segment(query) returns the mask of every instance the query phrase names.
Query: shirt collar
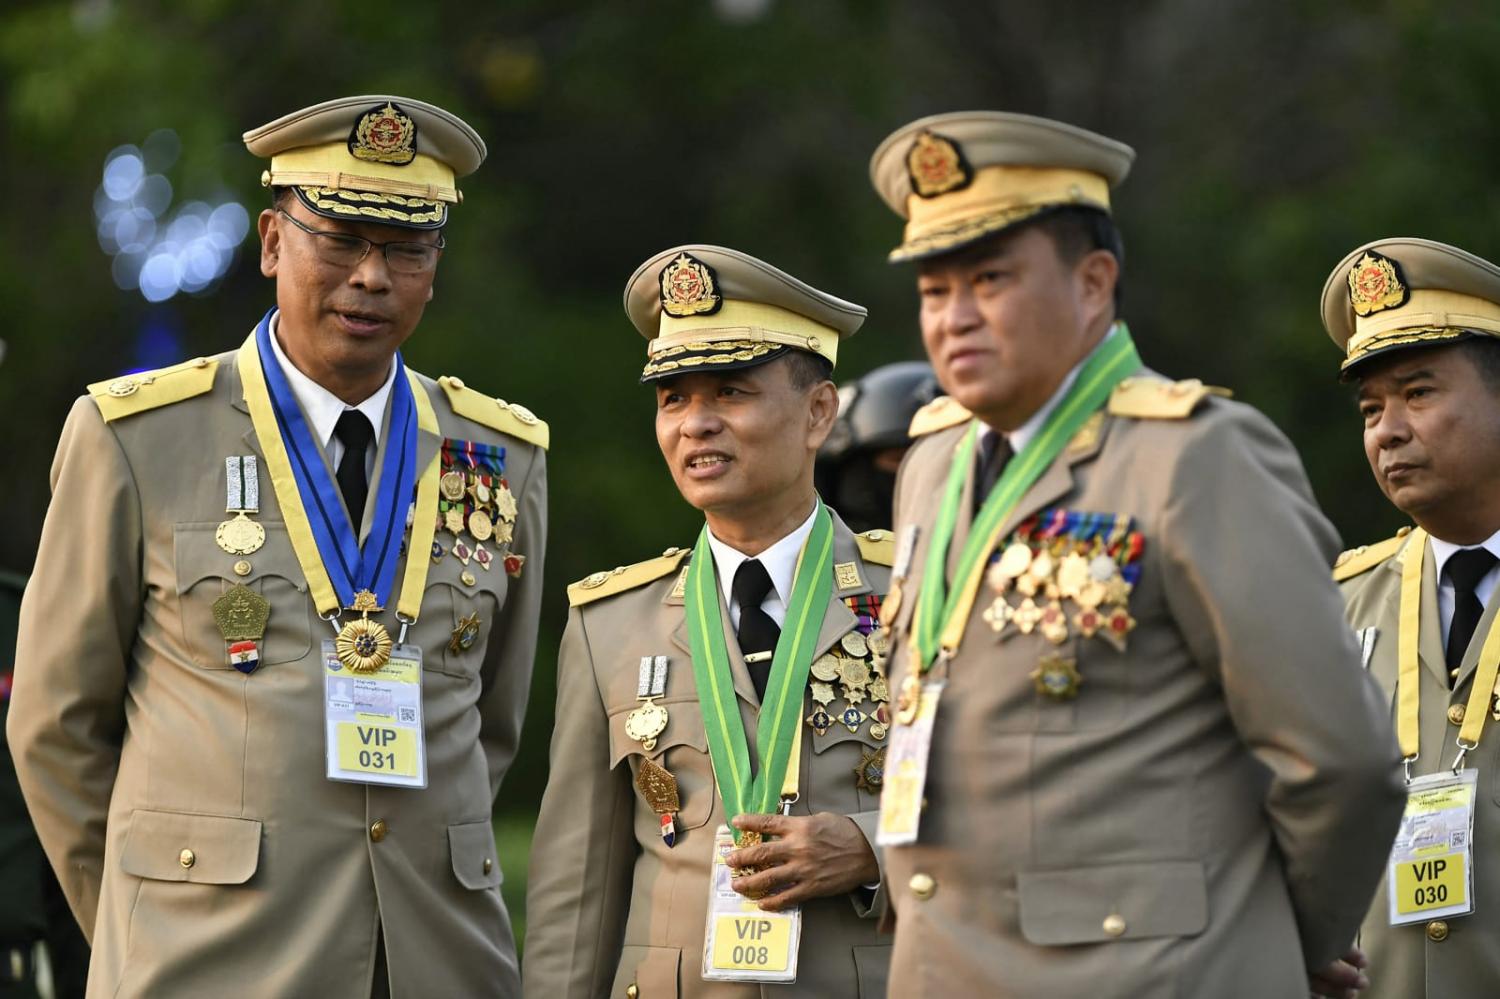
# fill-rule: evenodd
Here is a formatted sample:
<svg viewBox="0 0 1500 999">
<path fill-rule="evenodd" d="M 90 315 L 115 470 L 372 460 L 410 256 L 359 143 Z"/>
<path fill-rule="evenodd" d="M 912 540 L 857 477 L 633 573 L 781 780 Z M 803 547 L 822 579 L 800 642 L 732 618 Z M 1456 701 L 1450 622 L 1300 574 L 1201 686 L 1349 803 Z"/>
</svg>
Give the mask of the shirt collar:
<svg viewBox="0 0 1500 999">
<path fill-rule="evenodd" d="M 1469 548 L 1482 547 L 1500 559 L 1500 531 L 1498 531 L 1479 545 L 1461 546 L 1441 540 L 1434 536 L 1429 535 L 1434 557 L 1435 565 L 1439 581 L 1443 581 L 1442 572 L 1448 560 L 1457 552 Z"/>
<path fill-rule="evenodd" d="M 811 531 L 818 507 L 815 502 L 812 512 L 796 529 L 754 557 L 766 568 L 776 594 L 783 604 L 787 604 L 794 579 L 797 560 L 804 544 Z M 752 557 L 736 550 L 716 537 L 710 528 L 708 535 L 709 546 L 713 555 L 726 606 L 732 603 L 731 588 L 734 575 L 741 563 Z"/>
<path fill-rule="evenodd" d="M 286 376 L 295 397 L 307 420 L 319 446 L 326 450 L 331 441 L 336 423 L 346 409 L 356 409 L 369 419 L 375 434 L 373 442 L 377 450 L 383 438 L 386 407 L 393 387 L 396 368 L 394 357 L 386 381 L 373 394 L 356 406 L 350 406 L 298 369 L 285 354 L 277 335 L 278 315 L 272 317 L 270 342 L 277 362 Z"/>
<path fill-rule="evenodd" d="M 1066 396 L 1086 363 L 1108 342 L 1119 333 L 1119 324 L 1114 322 L 1099 344 L 1070 370 L 1049 400 L 1020 427 L 1006 435 L 1013 454 L 1019 454 L 1040 431 L 1047 419 Z M 981 429 L 981 435 L 998 432 L 984 424 Z"/>
</svg>

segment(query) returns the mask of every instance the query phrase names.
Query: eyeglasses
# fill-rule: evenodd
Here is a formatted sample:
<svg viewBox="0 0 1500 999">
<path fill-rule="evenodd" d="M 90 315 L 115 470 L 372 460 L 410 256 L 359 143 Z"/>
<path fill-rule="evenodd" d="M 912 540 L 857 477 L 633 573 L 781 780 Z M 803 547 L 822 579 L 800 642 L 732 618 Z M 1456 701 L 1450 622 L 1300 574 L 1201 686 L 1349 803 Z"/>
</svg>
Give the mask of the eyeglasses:
<svg viewBox="0 0 1500 999">
<path fill-rule="evenodd" d="M 407 241 L 377 242 L 350 234 L 311 228 L 282 209 L 277 209 L 278 213 L 299 229 L 312 237 L 318 258 L 325 263 L 343 268 L 353 268 L 362 262 L 373 247 L 380 247 L 388 267 L 394 272 L 406 274 L 424 274 L 433 270 L 445 243 L 441 235 L 435 243 Z"/>
</svg>

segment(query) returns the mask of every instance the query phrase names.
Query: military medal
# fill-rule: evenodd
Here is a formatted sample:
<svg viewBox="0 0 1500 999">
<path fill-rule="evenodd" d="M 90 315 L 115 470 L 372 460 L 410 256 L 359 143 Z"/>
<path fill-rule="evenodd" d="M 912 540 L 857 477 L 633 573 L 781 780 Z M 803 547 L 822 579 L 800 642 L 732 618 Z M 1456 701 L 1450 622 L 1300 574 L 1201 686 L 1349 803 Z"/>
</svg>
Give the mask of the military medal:
<svg viewBox="0 0 1500 999">
<path fill-rule="evenodd" d="M 248 674 L 256 669 L 259 663 L 258 643 L 263 637 L 270 613 L 270 604 L 265 598 L 242 584 L 235 584 L 214 602 L 211 609 L 216 624 L 225 642 L 229 643 L 228 652 L 230 664 L 240 672 Z"/>
<path fill-rule="evenodd" d="M 825 654 L 812 663 L 810 670 L 811 674 L 814 678 L 826 682 L 831 682 L 839 676 L 839 659 L 831 654 Z"/>
<path fill-rule="evenodd" d="M 520 577 L 526 560 L 526 556 L 512 553 L 506 555 L 503 560 L 504 569 L 509 577 L 516 578 Z"/>
<path fill-rule="evenodd" d="M 474 612 L 461 619 L 453 630 L 448 647 L 450 652 L 456 654 L 466 651 L 471 647 L 477 639 L 480 629 L 480 621 L 478 613 Z"/>
<path fill-rule="evenodd" d="M 455 505 L 448 508 L 444 513 L 444 526 L 448 531 L 456 536 L 461 535 L 464 529 L 464 517 L 461 505 Z"/>
<path fill-rule="evenodd" d="M 468 522 L 469 532 L 476 542 L 484 542 L 493 536 L 493 527 L 489 516 L 481 509 L 476 509 L 469 515 Z"/>
<path fill-rule="evenodd" d="M 230 644 L 228 648 L 230 664 L 237 670 L 247 675 L 255 670 L 259 664 L 259 651 L 256 641 L 244 641 Z"/>
<path fill-rule="evenodd" d="M 820 703 L 806 719 L 807 723 L 819 737 L 825 736 L 834 724 L 834 719 Z"/>
<path fill-rule="evenodd" d="M 442 497 L 451 502 L 458 502 L 463 499 L 465 492 L 464 475 L 456 470 L 449 470 L 442 474 L 439 484 Z"/>
<path fill-rule="evenodd" d="M 831 703 L 835 696 L 834 688 L 831 683 L 814 680 L 810 685 L 811 698 L 815 703 L 825 706 Z"/>
<path fill-rule="evenodd" d="M 1038 692 L 1050 698 L 1060 701 L 1073 699 L 1077 695 L 1082 679 L 1076 668 L 1074 660 L 1052 655 L 1043 659 L 1031 675 Z"/>
<path fill-rule="evenodd" d="M 259 550 L 265 542 L 266 534 L 262 525 L 250 519 L 249 514 L 258 513 L 258 482 L 257 457 L 253 455 L 229 456 L 225 458 L 227 490 L 226 512 L 236 515 L 220 523 L 215 531 L 215 540 L 220 548 L 230 555 L 249 555 Z"/>
<path fill-rule="evenodd" d="M 1120 652 L 1125 652 L 1127 636 L 1136 627 L 1136 622 L 1126 606 L 1121 605 L 1109 609 L 1106 613 L 1104 628 L 1098 633 L 1107 640 Z"/>
<path fill-rule="evenodd" d="M 843 635 L 840 641 L 841 647 L 852 656 L 862 659 L 870 653 L 864 635 L 856 630 L 851 630 Z"/>
<path fill-rule="evenodd" d="M 860 791 L 871 793 L 878 793 L 883 785 L 883 779 L 886 751 L 885 746 L 873 751 L 862 751 L 859 763 L 853 770 L 856 780 L 856 788 Z"/>
<path fill-rule="evenodd" d="M 494 492 L 493 499 L 496 510 L 500 519 L 509 523 L 515 521 L 518 511 L 517 504 L 513 494 L 504 480 L 500 480 Z"/>
<path fill-rule="evenodd" d="M 1066 614 L 1058 601 L 1053 600 L 1043 609 L 1039 623 L 1039 629 L 1044 637 L 1054 645 L 1059 645 L 1065 642 L 1069 636 Z"/>
<path fill-rule="evenodd" d="M 858 707 L 850 703 L 840 715 L 839 720 L 851 734 L 858 732 L 860 726 L 867 717 Z"/>
<path fill-rule="evenodd" d="M 1078 553 L 1074 552 L 1066 556 L 1058 566 L 1056 579 L 1059 592 L 1065 598 L 1076 599 L 1082 588 L 1090 580 L 1090 569 L 1088 560 Z"/>
<path fill-rule="evenodd" d="M 625 734 L 641 743 L 644 750 L 650 752 L 655 748 L 658 738 L 667 727 L 669 716 L 667 709 L 655 703 L 655 699 L 664 696 L 669 659 L 665 655 L 640 657 L 637 700 L 644 702 L 628 714 L 625 723 Z"/>
<path fill-rule="evenodd" d="M 651 759 L 645 757 L 642 761 L 635 783 L 647 805 L 660 816 L 660 833 L 665 844 L 669 849 L 675 845 L 676 835 L 674 816 L 681 809 L 678 784 L 674 775 Z"/>
<path fill-rule="evenodd" d="M 468 547 L 463 540 L 456 540 L 452 548 L 452 553 L 463 565 L 467 566 L 473 557 L 473 550 Z"/>
<path fill-rule="evenodd" d="M 1032 598 L 1028 596 L 1013 612 L 1012 618 L 1022 634 L 1030 634 L 1042 619 L 1043 613 Z"/>
<path fill-rule="evenodd" d="M 360 618 L 346 622 L 339 630 L 336 640 L 336 652 L 339 659 L 352 673 L 375 673 L 388 662 L 393 644 L 390 634 L 381 623 L 369 619 L 369 613 L 383 611 L 371 590 L 365 589 L 356 593 L 353 603 L 343 608 L 361 614 Z"/>
<path fill-rule="evenodd" d="M 1013 615 L 1012 609 L 1004 596 L 997 596 L 982 614 L 982 618 L 997 635 L 1011 622 Z"/>
</svg>

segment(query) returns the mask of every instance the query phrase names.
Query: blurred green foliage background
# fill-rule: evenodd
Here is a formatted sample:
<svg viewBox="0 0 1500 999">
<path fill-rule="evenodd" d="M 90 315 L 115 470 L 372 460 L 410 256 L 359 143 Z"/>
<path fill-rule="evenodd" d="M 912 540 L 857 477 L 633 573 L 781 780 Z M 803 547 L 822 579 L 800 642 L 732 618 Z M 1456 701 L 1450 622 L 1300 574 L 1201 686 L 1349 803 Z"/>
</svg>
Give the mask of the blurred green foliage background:
<svg viewBox="0 0 1500 999">
<path fill-rule="evenodd" d="M 739 247 L 870 309 L 870 321 L 843 354 L 843 380 L 888 361 L 920 356 L 911 272 L 883 262 L 901 228 L 868 187 L 867 157 L 887 132 L 917 115 L 972 107 L 1057 116 L 1131 143 L 1140 156 L 1115 201 L 1128 248 L 1125 312 L 1148 363 L 1173 377 L 1198 376 L 1265 410 L 1300 447 L 1320 500 L 1351 545 L 1398 525 L 1364 466 L 1350 391 L 1336 382 L 1338 355 L 1318 323 L 1317 296 L 1330 267 L 1359 242 L 1387 235 L 1424 235 L 1500 259 L 1500 102 L 1494 99 L 1500 8 L 1486 0 L 1153 0 L 1033 4 L 950 0 L 642 0 L 629 2 L 394 0 L 10 0 L 0 14 L 0 294 L 8 352 L 0 371 L 0 568 L 29 572 L 48 496 L 47 470 L 66 408 L 88 381 L 236 346 L 274 298 L 257 268 L 253 232 L 225 280 L 207 293 L 154 304 L 116 286 L 96 236 L 93 202 L 107 152 L 168 128 L 183 149 L 168 174 L 179 200 L 231 195 L 255 214 L 268 199 L 239 133 L 312 102 L 354 93 L 411 95 L 456 111 L 488 140 L 490 160 L 462 185 L 433 304 L 406 353 L 411 365 L 528 405 L 552 424 L 550 580 L 525 743 L 498 805 L 503 828 L 524 827 L 544 783 L 565 583 L 690 541 L 699 519 L 676 495 L 653 444 L 650 394 L 636 383 L 645 347 L 620 310 L 622 284 L 643 258 L 675 242 L 708 241 Z"/>
</svg>

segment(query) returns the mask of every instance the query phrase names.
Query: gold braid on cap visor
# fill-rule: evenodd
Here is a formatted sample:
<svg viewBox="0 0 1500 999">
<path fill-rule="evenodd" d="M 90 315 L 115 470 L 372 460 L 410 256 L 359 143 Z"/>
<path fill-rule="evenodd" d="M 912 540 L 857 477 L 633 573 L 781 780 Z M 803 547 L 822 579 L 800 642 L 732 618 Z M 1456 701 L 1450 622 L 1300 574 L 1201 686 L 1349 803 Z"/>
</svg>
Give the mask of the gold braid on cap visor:
<svg viewBox="0 0 1500 999">
<path fill-rule="evenodd" d="M 765 303 L 726 300 L 716 313 L 706 316 L 674 317 L 664 312 L 660 316 L 657 336 L 648 343 L 649 358 L 642 377 L 683 367 L 750 361 L 768 354 L 780 347 L 791 347 L 823 356 L 835 365 L 840 334 L 837 330 L 787 309 Z M 713 352 L 696 358 L 683 355 Z"/>
<path fill-rule="evenodd" d="M 889 253 L 890 262 L 899 262 L 955 249 L 1054 207 L 1073 204 L 1109 212 L 1109 184 L 1102 176 L 1082 170 L 1047 167 L 991 166 L 977 170 L 973 182 L 959 190 L 926 199 L 914 193 L 907 197 L 907 220 L 902 245 Z"/>
<path fill-rule="evenodd" d="M 1398 347 L 1449 341 L 1471 333 L 1500 337 L 1500 305 L 1472 296 L 1442 290 L 1418 289 L 1412 291 L 1407 302 L 1400 307 L 1381 311 L 1366 317 L 1355 316 L 1354 331 L 1346 343 L 1346 358 L 1341 367 L 1341 371 L 1372 354 Z"/>
</svg>

